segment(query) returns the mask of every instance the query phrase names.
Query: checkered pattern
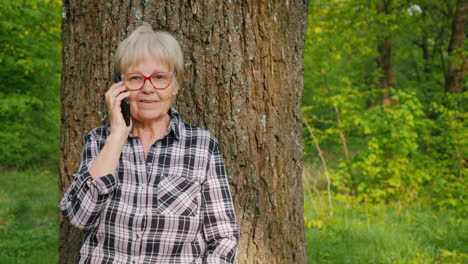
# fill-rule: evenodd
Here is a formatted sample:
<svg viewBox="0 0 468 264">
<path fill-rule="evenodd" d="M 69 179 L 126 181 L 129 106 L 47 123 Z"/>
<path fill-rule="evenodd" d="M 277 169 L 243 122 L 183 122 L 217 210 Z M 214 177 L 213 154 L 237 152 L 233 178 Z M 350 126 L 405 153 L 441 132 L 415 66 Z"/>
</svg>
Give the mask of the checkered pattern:
<svg viewBox="0 0 468 264">
<path fill-rule="evenodd" d="M 165 136 L 152 145 L 145 160 L 143 146 L 139 137 L 129 136 L 123 149 L 118 167 L 115 172 L 93 180 L 88 171 L 92 163 L 102 148 L 110 130 L 109 126 L 99 127 L 86 134 L 81 164 L 73 182 L 60 202 L 60 208 L 63 214 L 74 226 L 85 231 L 84 239 L 78 262 L 85 263 L 236 263 L 239 232 L 221 151 L 215 138 L 207 131 L 184 122 L 175 110 L 170 109 L 171 123 Z"/>
</svg>

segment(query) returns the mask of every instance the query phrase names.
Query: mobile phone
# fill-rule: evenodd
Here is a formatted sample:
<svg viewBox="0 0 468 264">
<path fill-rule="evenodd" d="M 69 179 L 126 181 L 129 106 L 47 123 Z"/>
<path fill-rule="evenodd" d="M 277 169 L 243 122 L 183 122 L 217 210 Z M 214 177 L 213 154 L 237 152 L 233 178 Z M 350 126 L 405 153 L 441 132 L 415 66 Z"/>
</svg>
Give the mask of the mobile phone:
<svg viewBox="0 0 468 264">
<path fill-rule="evenodd" d="M 121 105 L 121 111 L 124 119 L 127 126 L 130 126 L 130 102 L 128 98 L 126 98 L 122 100 Z M 114 77 L 114 83 L 117 83 L 121 81 L 121 78 L 119 74 L 115 72 Z"/>
</svg>

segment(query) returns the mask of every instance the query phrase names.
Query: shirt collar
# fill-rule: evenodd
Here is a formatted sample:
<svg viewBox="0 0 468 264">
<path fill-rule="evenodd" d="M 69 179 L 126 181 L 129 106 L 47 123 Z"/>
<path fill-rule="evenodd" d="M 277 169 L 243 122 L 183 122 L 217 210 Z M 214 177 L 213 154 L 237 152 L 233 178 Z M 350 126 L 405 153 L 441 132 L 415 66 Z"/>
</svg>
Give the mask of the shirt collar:
<svg viewBox="0 0 468 264">
<path fill-rule="evenodd" d="M 177 140 L 178 139 L 180 138 L 180 122 L 181 120 L 180 115 L 174 108 L 170 108 L 168 112 L 168 113 L 171 117 L 171 121 L 169 126 L 171 131 L 173 132 Z"/>
<path fill-rule="evenodd" d="M 166 136 L 170 133 L 173 132 L 177 140 L 181 139 L 180 138 L 180 124 L 181 120 L 180 115 L 174 108 L 170 108 L 168 112 L 169 116 L 170 114 L 171 119 L 170 123 L 165 136 Z M 129 135 L 130 138 L 135 137 L 130 134 Z M 110 125 L 108 129 L 109 131 L 110 134 Z"/>
</svg>

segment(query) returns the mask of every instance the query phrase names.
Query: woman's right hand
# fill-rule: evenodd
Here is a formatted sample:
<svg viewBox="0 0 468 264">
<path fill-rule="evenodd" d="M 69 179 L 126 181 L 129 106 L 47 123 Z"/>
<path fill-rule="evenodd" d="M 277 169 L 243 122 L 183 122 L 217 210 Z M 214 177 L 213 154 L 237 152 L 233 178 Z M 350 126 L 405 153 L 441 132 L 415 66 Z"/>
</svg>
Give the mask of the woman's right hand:
<svg viewBox="0 0 468 264">
<path fill-rule="evenodd" d="M 123 99 L 130 96 L 130 92 L 126 90 L 126 89 L 122 82 L 119 82 L 112 85 L 106 93 L 105 98 L 108 108 L 110 121 L 111 135 L 125 141 L 130 133 L 132 127 L 132 123 L 130 119 L 130 124 L 128 127 L 126 124 L 121 111 L 121 103 Z"/>
<path fill-rule="evenodd" d="M 127 127 L 121 111 L 121 107 L 120 105 L 123 99 L 129 97 L 130 93 L 126 89 L 122 82 L 118 82 L 111 86 L 105 95 L 106 102 L 108 106 L 111 132 L 104 145 L 89 170 L 90 175 L 95 179 L 114 172 L 118 166 L 121 153 L 124 145 L 131 130 L 132 122 L 130 122 L 130 126 Z"/>
</svg>

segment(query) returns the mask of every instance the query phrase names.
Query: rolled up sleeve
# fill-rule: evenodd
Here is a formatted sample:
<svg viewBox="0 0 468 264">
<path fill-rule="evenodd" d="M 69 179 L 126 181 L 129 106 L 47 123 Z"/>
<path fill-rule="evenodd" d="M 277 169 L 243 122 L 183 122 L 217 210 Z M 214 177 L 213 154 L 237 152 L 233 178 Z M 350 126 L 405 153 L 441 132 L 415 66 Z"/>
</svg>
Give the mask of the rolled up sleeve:
<svg viewBox="0 0 468 264">
<path fill-rule="evenodd" d="M 105 143 L 97 139 L 96 135 L 91 132 L 85 136 L 85 143 L 83 149 L 80 166 L 78 172 L 73 175 L 74 180 L 64 195 L 59 206 L 62 213 L 70 222 L 74 226 L 80 229 L 85 230 L 91 229 L 97 226 L 101 210 L 112 193 L 118 187 L 118 182 L 116 172 L 101 177 L 94 180 L 88 171 L 103 145 Z"/>
<path fill-rule="evenodd" d="M 202 192 L 204 204 L 204 235 L 206 240 L 207 246 L 204 263 L 214 264 L 237 263 L 237 249 L 239 238 L 239 229 L 235 214 L 230 190 L 225 167 L 221 152 L 217 143 L 213 142 L 214 145 L 207 172 L 206 178 L 202 186 Z"/>
</svg>

